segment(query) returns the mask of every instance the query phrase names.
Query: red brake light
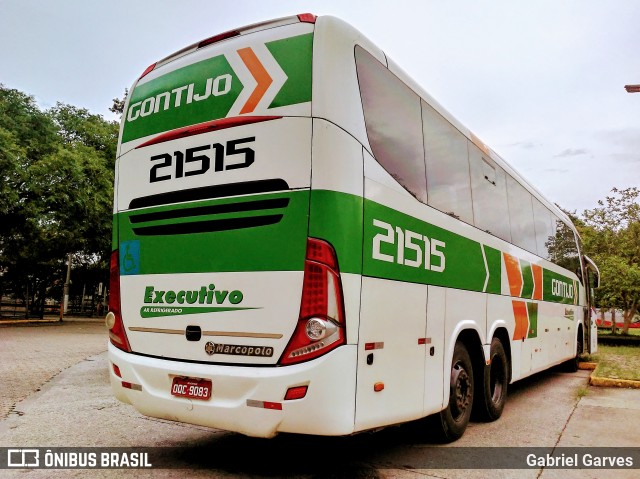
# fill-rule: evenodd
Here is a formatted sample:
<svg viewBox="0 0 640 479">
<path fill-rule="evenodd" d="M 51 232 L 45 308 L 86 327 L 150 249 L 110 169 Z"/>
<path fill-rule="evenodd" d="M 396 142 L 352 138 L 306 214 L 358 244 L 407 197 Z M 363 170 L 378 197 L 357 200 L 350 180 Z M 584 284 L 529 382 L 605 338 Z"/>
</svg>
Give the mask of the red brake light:
<svg viewBox="0 0 640 479">
<path fill-rule="evenodd" d="M 346 339 L 344 313 L 344 303 L 337 259 L 334 249 L 328 242 L 308 237 L 300 311 L 297 325 L 292 337 L 280 360 L 283 365 L 296 363 L 318 357 L 345 343 Z"/>
<path fill-rule="evenodd" d="M 225 118 L 211 121 L 176 129 L 162 134 L 137 146 L 136 149 L 164 142 L 186 137 L 209 132 L 238 126 L 283 118 L 280 116 L 241 116 L 237 117 Z"/>
<path fill-rule="evenodd" d="M 317 18 L 317 16 L 310 13 L 305 13 L 297 15 L 300 22 L 309 23 L 315 23 Z"/>
<path fill-rule="evenodd" d="M 119 258 L 118 249 L 112 252 L 110 260 L 110 278 L 109 301 L 109 311 L 106 320 L 109 331 L 109 336 L 112 344 L 120 349 L 127 352 L 131 351 L 126 334 L 121 313 Z"/>
</svg>

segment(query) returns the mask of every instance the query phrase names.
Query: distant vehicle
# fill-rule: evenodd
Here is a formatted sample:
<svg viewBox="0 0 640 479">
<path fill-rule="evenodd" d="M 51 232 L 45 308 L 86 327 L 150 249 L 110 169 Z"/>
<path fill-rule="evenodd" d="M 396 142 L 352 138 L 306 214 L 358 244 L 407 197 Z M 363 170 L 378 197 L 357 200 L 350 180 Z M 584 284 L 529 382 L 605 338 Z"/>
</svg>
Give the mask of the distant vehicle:
<svg viewBox="0 0 640 479">
<path fill-rule="evenodd" d="M 612 314 L 609 310 L 604 313 L 604 321 L 600 312 L 596 312 L 596 323 L 598 327 L 608 328 L 612 328 Z M 624 328 L 624 312 L 620 310 L 616 310 L 616 328 Z M 640 315 L 635 315 L 632 319 L 629 328 L 640 328 Z"/>
<path fill-rule="evenodd" d="M 113 247 L 109 309 L 111 380 L 115 395 L 145 415 L 266 437 L 282 432 L 340 436 L 431 416 L 431 426 L 448 441 L 462 436 L 474 406 L 483 417 L 496 420 L 502 413 L 509 383 L 596 349 L 596 330 L 587 313 L 598 278 L 597 267 L 581 253 L 578 236 L 572 222 L 481 141 L 461 125 L 360 32 L 336 18 L 302 14 L 222 33 L 186 48 L 150 66 L 131 88 L 121 125 L 116 168 Z"/>
</svg>

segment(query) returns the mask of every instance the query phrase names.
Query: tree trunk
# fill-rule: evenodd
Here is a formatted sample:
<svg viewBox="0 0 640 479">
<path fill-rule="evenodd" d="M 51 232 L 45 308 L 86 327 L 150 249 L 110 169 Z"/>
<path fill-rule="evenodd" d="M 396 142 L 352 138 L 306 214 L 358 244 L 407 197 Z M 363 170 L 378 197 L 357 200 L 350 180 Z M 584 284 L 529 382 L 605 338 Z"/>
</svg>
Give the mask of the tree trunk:
<svg viewBox="0 0 640 479">
<path fill-rule="evenodd" d="M 623 335 L 627 335 L 631 321 L 635 315 L 637 311 L 637 305 L 634 304 L 632 307 L 624 312 L 624 321 L 622 333 Z"/>
<path fill-rule="evenodd" d="M 616 312 L 615 308 L 612 308 L 611 311 L 612 330 L 612 334 L 615 335 L 617 330 L 615 312 L 616 314 Z"/>
</svg>

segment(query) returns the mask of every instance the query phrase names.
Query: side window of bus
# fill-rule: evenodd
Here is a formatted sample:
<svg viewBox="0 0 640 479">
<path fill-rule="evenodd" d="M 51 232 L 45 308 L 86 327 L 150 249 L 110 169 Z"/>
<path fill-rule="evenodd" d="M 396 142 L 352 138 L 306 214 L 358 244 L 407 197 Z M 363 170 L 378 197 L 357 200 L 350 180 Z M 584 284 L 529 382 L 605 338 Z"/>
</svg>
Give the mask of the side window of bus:
<svg viewBox="0 0 640 479">
<path fill-rule="evenodd" d="M 439 210 L 458 218 L 473 225 L 473 214 L 468 153 L 466 137 L 449 122 L 425 102 L 421 100 L 422 108 L 425 156 L 427 175 L 428 204 Z"/>
<path fill-rule="evenodd" d="M 555 224 L 552 220 L 552 214 L 537 198 L 533 198 L 533 203 L 534 223 L 536 235 L 536 242 L 538 255 L 545 259 L 550 259 L 549 254 L 548 246 L 550 239 L 555 236 Z"/>
<path fill-rule="evenodd" d="M 554 263 L 577 274 L 582 280 L 580 254 L 578 245 L 578 241 L 572 229 L 553 214 L 552 219 L 554 227 L 553 229 L 554 233 L 547 246 L 549 253 L 549 259 Z"/>
<path fill-rule="evenodd" d="M 356 65 L 367 133 L 374 157 L 403 187 L 419 200 L 426 203 L 427 199 L 420 101 L 419 97 L 413 91 L 363 48 L 356 46 L 355 51 Z"/>
<path fill-rule="evenodd" d="M 494 235 L 506 241 L 511 242 L 511 236 L 506 185 L 506 173 L 492 160 L 487 158 L 477 146 L 469 141 L 469 159 L 471 175 L 471 181 L 475 226 Z"/>
<path fill-rule="evenodd" d="M 512 243 L 530 252 L 537 253 L 537 248 L 534 223 L 532 197 L 530 193 L 510 176 L 507 176 L 507 190 L 510 224 Z"/>
</svg>

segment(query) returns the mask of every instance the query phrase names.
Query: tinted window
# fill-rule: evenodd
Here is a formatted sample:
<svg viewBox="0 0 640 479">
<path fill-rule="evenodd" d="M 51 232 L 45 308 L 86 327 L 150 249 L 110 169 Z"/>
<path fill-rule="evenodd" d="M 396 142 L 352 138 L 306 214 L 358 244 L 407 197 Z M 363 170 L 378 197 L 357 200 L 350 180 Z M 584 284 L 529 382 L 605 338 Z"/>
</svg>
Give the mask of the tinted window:
<svg viewBox="0 0 640 479">
<path fill-rule="evenodd" d="M 536 238 L 535 233 L 532 202 L 532 196 L 525 188 L 514 180 L 511 176 L 507 176 L 507 188 L 508 204 L 512 242 L 518 246 L 533 253 L 537 252 Z"/>
<path fill-rule="evenodd" d="M 533 199 L 534 224 L 536 235 L 536 243 L 538 255 L 546 259 L 549 259 L 548 245 L 550 240 L 555 236 L 555 225 L 552 221 L 552 214 L 538 199 L 534 198 Z"/>
<path fill-rule="evenodd" d="M 427 171 L 427 181 L 428 201 L 429 205 L 473 225 L 473 216 L 467 143 L 466 137 L 428 104 L 422 101 L 425 158 Z"/>
<path fill-rule="evenodd" d="M 427 202 L 420 100 L 416 94 L 370 54 L 360 47 L 356 46 L 355 51 L 356 64 L 367 133 L 374 157 L 401 185 L 422 202 Z"/>
<path fill-rule="evenodd" d="M 581 271 L 578 243 L 577 239 L 572 229 L 562 221 L 553 215 L 552 220 L 554 227 L 554 233 L 547 243 L 547 249 L 549 253 L 549 259 L 556 264 L 577 274 L 581 278 L 580 269 Z"/>
<path fill-rule="evenodd" d="M 471 180 L 474 218 L 476 227 L 495 235 L 507 241 L 511 242 L 511 237 L 506 185 L 506 175 L 503 169 L 490 159 L 484 157 L 482 151 L 475 145 L 469 142 L 469 159 L 471 174 Z"/>
</svg>

